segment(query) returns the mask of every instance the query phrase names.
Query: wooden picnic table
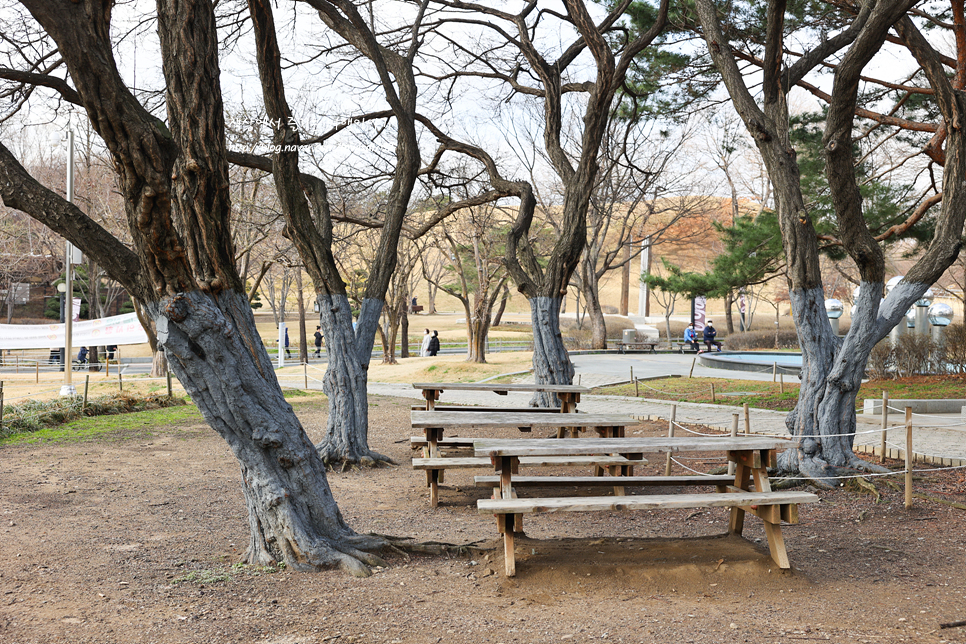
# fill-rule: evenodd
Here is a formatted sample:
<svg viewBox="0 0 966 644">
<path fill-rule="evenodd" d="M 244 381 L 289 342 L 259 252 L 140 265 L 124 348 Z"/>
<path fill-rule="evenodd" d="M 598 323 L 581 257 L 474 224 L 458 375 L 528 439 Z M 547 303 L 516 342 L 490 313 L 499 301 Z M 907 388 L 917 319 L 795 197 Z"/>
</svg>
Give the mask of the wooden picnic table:
<svg viewBox="0 0 966 644">
<path fill-rule="evenodd" d="M 787 440 L 761 437 L 621 437 L 611 438 L 503 440 L 481 439 L 474 443 L 475 456 L 490 458 L 499 480 L 492 483 L 497 490 L 493 499 L 478 500 L 479 513 L 496 515 L 499 530 L 503 535 L 507 576 L 515 575 L 513 533 L 519 530 L 519 518 L 523 513 L 573 511 L 712 507 L 731 507 L 729 533 L 741 534 L 746 513 L 754 514 L 763 520 L 771 556 L 780 568 L 791 568 L 781 530 L 781 522 L 798 523 L 797 504 L 818 501 L 815 495 L 803 492 L 771 490 L 767 472 L 768 464 L 774 461 L 775 450 L 790 446 Z M 724 452 L 737 465 L 732 485 L 722 485 L 716 479 L 713 483 L 719 492 L 603 497 L 515 498 L 514 477 L 518 472 L 519 459 L 562 455 L 601 454 L 616 454 L 629 459 L 641 459 L 645 453 Z M 673 484 L 692 485 L 700 481 L 692 477 L 682 477 Z"/>
<path fill-rule="evenodd" d="M 412 428 L 424 430 L 425 438 L 411 437 L 412 444 L 423 444 L 425 457 L 413 460 L 413 467 L 427 470 L 427 483 L 431 489 L 431 505 L 436 506 L 438 502 L 438 485 L 441 481 L 442 472 L 450 467 L 486 467 L 490 465 L 489 458 L 478 458 L 474 460 L 443 458 L 439 446 L 458 447 L 472 445 L 477 439 L 462 438 L 457 441 L 445 442 L 444 432 L 448 430 L 499 428 L 517 428 L 526 433 L 535 428 L 566 429 L 575 434 L 582 429 L 593 429 L 601 437 L 622 437 L 627 426 L 636 425 L 639 421 L 631 417 L 618 414 L 590 414 L 578 413 L 562 414 L 507 412 L 481 412 L 475 413 L 436 411 L 411 411 Z M 610 459 L 600 459 L 601 463 L 624 475 L 632 474 L 633 462 L 618 457 Z M 547 459 L 545 463 L 531 459 L 526 465 L 551 465 L 560 464 L 554 459 Z M 596 464 L 595 458 L 578 459 L 581 463 Z M 581 451 L 580 455 L 595 457 L 604 455 Z M 556 456 L 575 456 L 575 454 L 562 454 L 558 452 Z"/>
<path fill-rule="evenodd" d="M 560 412 L 565 413 L 575 412 L 582 393 L 589 393 L 589 388 L 573 385 L 541 384 L 504 384 L 482 383 L 413 383 L 414 389 L 421 389 L 423 396 L 426 400 L 426 411 L 432 411 L 435 407 L 435 403 L 444 391 L 487 391 L 502 395 L 506 395 L 511 392 L 535 393 L 539 392 L 554 393 L 561 401 Z"/>
</svg>

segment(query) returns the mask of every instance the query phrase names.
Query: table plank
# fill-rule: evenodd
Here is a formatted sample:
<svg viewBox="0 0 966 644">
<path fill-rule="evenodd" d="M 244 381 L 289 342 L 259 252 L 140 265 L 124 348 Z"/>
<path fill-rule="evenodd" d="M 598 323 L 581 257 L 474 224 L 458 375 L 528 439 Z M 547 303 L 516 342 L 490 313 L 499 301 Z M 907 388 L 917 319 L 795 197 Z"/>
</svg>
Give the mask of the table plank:
<svg viewBox="0 0 966 644">
<path fill-rule="evenodd" d="M 651 509 L 676 509 L 706 507 L 721 507 L 818 502 L 818 497 L 812 493 L 793 491 L 777 492 L 704 493 L 630 496 L 537 498 L 497 499 L 481 499 L 477 501 L 478 512 L 482 514 L 503 513 L 507 514 L 571 511 L 608 511 Z"/>
<path fill-rule="evenodd" d="M 437 411 L 411 411 L 412 427 L 416 429 L 435 428 L 504 427 L 510 428 L 527 426 L 534 427 L 567 427 L 630 426 L 638 424 L 638 420 L 628 416 L 617 414 L 586 414 L 582 413 L 560 414 L 509 412 L 480 412 L 476 413 Z"/>
<path fill-rule="evenodd" d="M 538 392 L 567 393 L 590 393 L 590 389 L 586 387 L 575 385 L 545 384 L 503 384 L 481 383 L 413 383 L 413 388 L 422 390 L 451 391 L 480 391 L 503 392 L 523 392 L 527 393 Z"/>
<path fill-rule="evenodd" d="M 649 453 L 760 450 L 784 449 L 792 445 L 792 441 L 765 437 L 745 436 L 737 437 L 724 436 L 720 437 L 650 437 L 551 439 L 479 439 L 474 444 L 475 456 L 540 456 L 612 453 Z"/>
</svg>

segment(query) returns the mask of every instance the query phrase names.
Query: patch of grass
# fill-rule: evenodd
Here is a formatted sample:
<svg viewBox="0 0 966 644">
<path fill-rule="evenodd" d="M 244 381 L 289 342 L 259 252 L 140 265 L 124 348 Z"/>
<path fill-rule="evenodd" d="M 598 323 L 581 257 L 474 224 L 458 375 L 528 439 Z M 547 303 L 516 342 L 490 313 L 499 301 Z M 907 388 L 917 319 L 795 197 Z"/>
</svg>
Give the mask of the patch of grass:
<svg viewBox="0 0 966 644">
<path fill-rule="evenodd" d="M 283 561 L 273 566 L 254 566 L 240 562 L 234 564 L 227 570 L 200 569 L 190 571 L 171 580 L 172 585 L 191 583 L 202 585 L 228 582 L 233 581 L 236 576 L 241 575 L 248 577 L 255 577 L 267 574 L 273 574 L 285 570 L 286 566 Z"/>
<path fill-rule="evenodd" d="M 784 394 L 780 393 L 780 384 L 763 381 L 755 381 L 712 378 L 667 378 L 656 380 L 651 380 L 639 383 L 639 391 L 641 397 L 680 402 L 713 403 L 725 405 L 739 405 L 746 403 L 753 407 L 767 409 L 790 410 L 798 400 L 798 384 L 786 384 Z M 613 395 L 635 396 L 635 387 L 633 383 L 600 389 L 597 393 Z M 711 390 L 713 383 L 715 391 L 714 401 Z"/>
<path fill-rule="evenodd" d="M 934 376 L 916 376 L 894 380 L 874 380 L 863 384 L 860 393 L 860 399 L 881 399 L 882 391 L 887 391 L 890 398 L 929 399 L 966 399 L 966 377 L 959 375 L 936 375 Z"/>
<path fill-rule="evenodd" d="M 784 394 L 780 393 L 780 384 L 767 381 L 754 381 L 735 379 L 709 378 L 667 378 L 639 382 L 640 397 L 680 402 L 714 403 L 735 406 L 745 403 L 754 408 L 790 411 L 798 401 L 799 382 L 789 383 L 786 378 Z M 890 399 L 966 399 L 966 377 L 948 376 L 919 376 L 896 380 L 870 381 L 862 385 L 856 399 L 856 409 L 861 409 L 865 399 L 881 399 L 882 391 L 888 391 Z M 632 383 L 600 389 L 594 393 L 634 397 L 636 388 Z M 715 387 L 715 401 L 711 395 L 711 384 Z"/>
<path fill-rule="evenodd" d="M 132 438 L 150 436 L 155 428 L 167 425 L 183 425 L 205 422 L 196 407 L 187 405 L 182 401 L 178 406 L 128 413 L 115 412 L 114 414 L 83 418 L 49 427 L 23 432 L 15 433 L 0 440 L 0 445 L 33 444 L 43 442 L 81 442 L 112 434 L 129 433 Z"/>
<path fill-rule="evenodd" d="M 318 395 L 318 392 L 301 390 L 299 389 L 284 389 L 283 394 L 286 399 L 302 397 Z"/>
<path fill-rule="evenodd" d="M 208 584 L 218 583 L 231 581 L 232 577 L 229 573 L 210 570 L 196 570 L 175 578 L 170 582 L 174 584 L 189 583 Z"/>
</svg>

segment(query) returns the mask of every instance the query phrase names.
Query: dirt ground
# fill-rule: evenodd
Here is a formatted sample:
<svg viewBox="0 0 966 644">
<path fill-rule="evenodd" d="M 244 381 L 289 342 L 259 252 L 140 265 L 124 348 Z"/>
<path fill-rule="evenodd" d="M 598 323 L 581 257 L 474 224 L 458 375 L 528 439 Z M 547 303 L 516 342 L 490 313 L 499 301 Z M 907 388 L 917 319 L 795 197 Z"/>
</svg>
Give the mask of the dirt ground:
<svg viewBox="0 0 966 644">
<path fill-rule="evenodd" d="M 0 640 L 3 644 L 232 642 L 272 644 L 314 644 L 323 642 L 402 643 L 697 642 L 966 642 L 966 628 L 940 629 L 940 623 L 966 620 L 966 511 L 918 498 L 913 509 L 904 510 L 901 492 L 879 481 L 880 498 L 844 489 L 820 494 L 822 502 L 801 506 L 801 524 L 784 528 L 794 572 L 780 572 L 769 560 L 759 520 L 748 517 L 744 538 L 726 537 L 727 510 L 545 514 L 526 518 L 527 537 L 517 544 L 517 577 L 505 579 L 494 521 L 475 512 L 475 501 L 487 493 L 472 484 L 474 471 L 448 471 L 439 509 L 430 509 L 424 474 L 409 468 L 408 400 L 372 399 L 370 445 L 401 463 L 398 467 L 331 474 L 330 481 L 345 518 L 359 531 L 411 537 L 416 541 L 477 545 L 467 555 L 389 555 L 390 566 L 363 580 L 338 571 L 299 573 L 236 566 L 249 532 L 236 465 L 225 443 L 201 422 L 126 430 L 88 441 L 0 447 Z M 925 475 L 915 483 L 918 492 L 962 504 L 966 497 L 961 471 Z M 319 438 L 325 419 L 324 398 L 292 399 L 312 438 Z M 688 462 L 702 472 L 722 463 L 710 460 Z M 665 425 L 657 423 L 633 431 L 663 434 Z M 658 473 L 664 466 L 657 458 L 644 471 Z"/>
</svg>

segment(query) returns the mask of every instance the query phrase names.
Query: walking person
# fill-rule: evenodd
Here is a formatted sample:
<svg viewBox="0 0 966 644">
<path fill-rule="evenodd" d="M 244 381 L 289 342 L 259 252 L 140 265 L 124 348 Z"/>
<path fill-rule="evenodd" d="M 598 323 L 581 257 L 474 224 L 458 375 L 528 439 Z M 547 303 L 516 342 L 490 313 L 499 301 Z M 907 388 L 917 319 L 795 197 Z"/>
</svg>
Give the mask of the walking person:
<svg viewBox="0 0 966 644">
<path fill-rule="evenodd" d="M 323 339 L 320 326 L 317 326 L 314 336 L 315 346 L 316 348 L 315 353 L 315 357 L 321 357 L 321 350 Z"/>
<path fill-rule="evenodd" d="M 428 356 L 436 356 L 440 349 L 440 343 L 438 337 L 438 332 L 435 330 L 433 330 L 428 349 Z"/>
<path fill-rule="evenodd" d="M 418 354 L 422 357 L 429 357 L 429 347 L 432 339 L 432 335 L 427 327 L 421 344 L 420 354 Z"/>
<path fill-rule="evenodd" d="M 690 323 L 684 332 L 684 342 L 690 346 L 696 352 L 700 350 L 700 346 L 697 340 L 697 338 L 693 323 Z"/>
<path fill-rule="evenodd" d="M 291 359 L 291 354 L 289 348 L 290 344 L 289 339 L 288 328 L 285 329 L 284 343 L 285 353 L 286 359 Z"/>
<path fill-rule="evenodd" d="M 708 320 L 703 332 L 703 340 L 708 352 L 712 352 L 712 346 L 714 346 L 718 352 L 721 352 L 721 343 L 715 340 L 717 332 L 713 325 L 712 321 Z"/>
</svg>

